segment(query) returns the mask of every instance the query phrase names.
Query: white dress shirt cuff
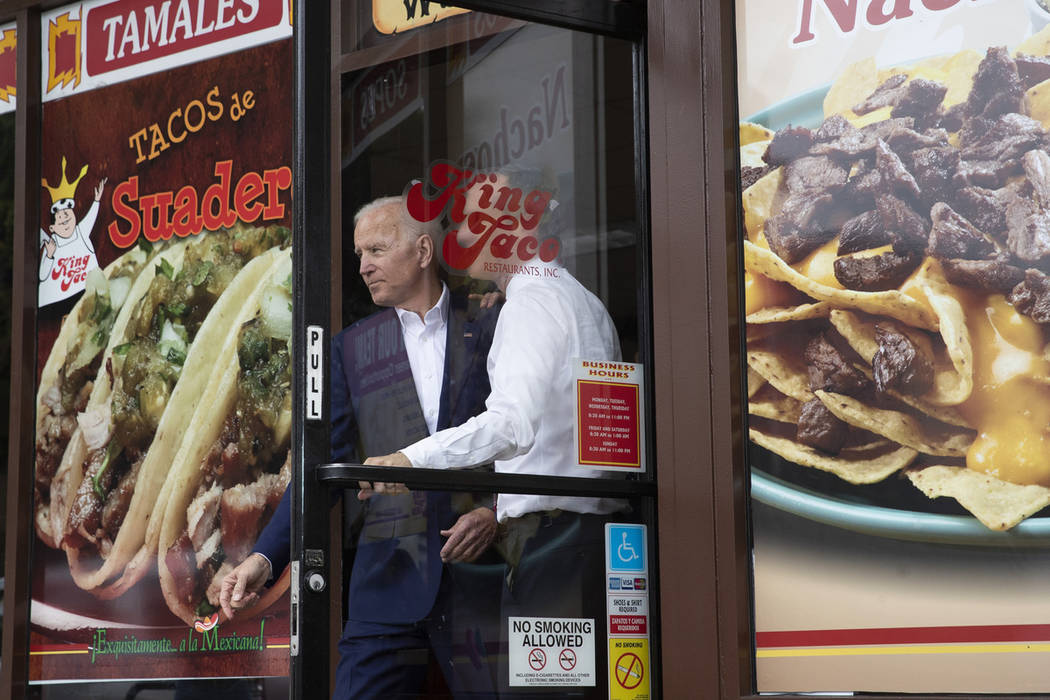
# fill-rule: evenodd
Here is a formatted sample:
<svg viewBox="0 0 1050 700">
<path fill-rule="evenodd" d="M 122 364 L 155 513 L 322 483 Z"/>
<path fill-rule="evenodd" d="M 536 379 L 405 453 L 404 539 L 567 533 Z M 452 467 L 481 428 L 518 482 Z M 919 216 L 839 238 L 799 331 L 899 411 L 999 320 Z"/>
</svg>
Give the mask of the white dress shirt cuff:
<svg viewBox="0 0 1050 700">
<path fill-rule="evenodd" d="M 426 448 L 433 442 L 429 436 L 400 450 L 408 459 L 413 467 L 432 467 L 435 465 L 427 464 L 427 457 L 429 450 Z"/>
</svg>

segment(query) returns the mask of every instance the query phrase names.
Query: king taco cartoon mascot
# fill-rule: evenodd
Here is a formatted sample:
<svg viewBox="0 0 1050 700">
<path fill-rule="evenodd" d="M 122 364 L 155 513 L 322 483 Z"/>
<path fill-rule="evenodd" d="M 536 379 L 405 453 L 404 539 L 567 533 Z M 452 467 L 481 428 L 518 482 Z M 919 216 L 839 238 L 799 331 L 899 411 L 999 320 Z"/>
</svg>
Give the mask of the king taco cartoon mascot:
<svg viewBox="0 0 1050 700">
<path fill-rule="evenodd" d="M 44 178 L 41 185 L 49 191 L 52 201 L 50 209 L 52 223 L 49 227 L 50 234 L 40 229 L 41 257 L 39 272 L 38 304 L 42 306 L 60 301 L 78 293 L 84 289 L 88 272 L 99 267 L 90 235 L 99 211 L 99 204 L 107 178 L 103 178 L 94 190 L 94 199 L 88 211 L 79 221 L 74 211 L 76 187 L 88 170 L 88 164 L 82 167 L 77 178 L 70 183 L 66 177 L 67 158 L 63 157 L 61 164 L 61 180 L 57 187 L 51 187 Z"/>
</svg>

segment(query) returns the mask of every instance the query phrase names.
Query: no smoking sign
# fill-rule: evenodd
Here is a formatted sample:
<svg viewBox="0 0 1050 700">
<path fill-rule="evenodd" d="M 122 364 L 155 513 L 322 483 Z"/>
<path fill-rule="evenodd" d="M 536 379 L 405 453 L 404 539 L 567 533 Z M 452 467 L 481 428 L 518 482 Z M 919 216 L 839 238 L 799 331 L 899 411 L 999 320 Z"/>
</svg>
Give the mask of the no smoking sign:
<svg viewBox="0 0 1050 700">
<path fill-rule="evenodd" d="M 610 678 L 609 677 L 610 700 L 650 700 L 649 664 L 649 643 L 647 638 L 616 638 L 609 640 Z"/>
<path fill-rule="evenodd" d="M 595 669 L 595 620 L 590 618 L 508 617 L 509 676 L 508 681 L 509 686 L 556 687 L 570 687 L 593 686 L 597 684 Z"/>
</svg>

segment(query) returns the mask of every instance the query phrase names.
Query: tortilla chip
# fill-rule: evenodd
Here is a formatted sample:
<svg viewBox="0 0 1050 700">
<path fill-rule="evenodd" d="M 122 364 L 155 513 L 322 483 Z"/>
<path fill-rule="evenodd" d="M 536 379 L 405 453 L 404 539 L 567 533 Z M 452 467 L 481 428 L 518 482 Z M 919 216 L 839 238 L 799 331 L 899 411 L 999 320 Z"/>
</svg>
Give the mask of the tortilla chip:
<svg viewBox="0 0 1050 700">
<path fill-rule="evenodd" d="M 741 147 L 740 151 L 741 167 L 752 167 L 763 168 L 769 165 L 763 160 L 763 156 L 769 145 L 770 141 L 758 141 Z"/>
<path fill-rule="evenodd" d="M 927 262 L 916 279 L 939 320 L 939 330 L 955 371 L 935 373 L 935 386 L 925 397 L 929 402 L 939 405 L 957 405 L 968 399 L 973 390 L 973 351 L 964 309 L 944 277 L 939 265 Z"/>
<path fill-rule="evenodd" d="M 745 230 L 749 241 L 756 241 L 762 234 L 765 222 L 771 215 L 775 196 L 780 186 L 782 175 L 782 168 L 777 168 L 762 177 L 743 192 L 742 199 L 742 204 L 744 212 Z"/>
<path fill-rule="evenodd" d="M 1015 56 L 1019 54 L 1024 54 L 1036 56 L 1045 56 L 1050 55 L 1050 26 L 1048 26 L 1019 43 L 1014 52 Z"/>
<path fill-rule="evenodd" d="M 746 122 L 741 122 L 739 126 L 739 134 L 740 146 L 743 147 L 756 142 L 765 141 L 767 142 L 773 138 L 774 131 L 756 123 Z"/>
<path fill-rule="evenodd" d="M 974 438 L 973 431 L 963 431 L 947 426 L 934 427 L 925 425 L 917 418 L 904 412 L 872 407 L 846 395 L 818 390 L 814 393 L 835 416 L 852 426 L 864 429 L 926 454 L 939 456 L 964 457 Z"/>
<path fill-rule="evenodd" d="M 1025 96 L 1025 107 L 1027 115 L 1043 124 L 1044 129 L 1050 127 L 1050 78 L 1037 84 L 1026 91 Z"/>
<path fill-rule="evenodd" d="M 749 413 L 771 420 L 783 423 L 798 424 L 802 404 L 797 400 L 781 393 L 767 383 L 758 392 L 751 396 L 748 405 Z"/>
<path fill-rule="evenodd" d="M 855 127 L 859 129 L 874 123 L 881 122 L 891 118 L 893 106 L 884 106 L 862 115 L 856 115 L 852 111 L 845 115 L 849 122 Z"/>
<path fill-rule="evenodd" d="M 814 395 L 809 388 L 808 375 L 800 357 L 790 359 L 782 354 L 759 347 L 753 347 L 755 343 L 749 343 L 747 358 L 749 368 L 761 376 L 780 393 L 795 399 L 803 403 L 813 399 Z"/>
<path fill-rule="evenodd" d="M 972 88 L 974 76 L 983 56 L 975 50 L 967 49 L 952 56 L 943 67 L 944 74 L 942 82 L 947 86 L 948 90 L 941 104 L 944 109 L 966 101 Z"/>
<path fill-rule="evenodd" d="M 953 498 L 989 529 L 1001 531 L 1010 529 L 1028 517 L 1050 504 L 1050 489 L 1035 485 L 1019 485 L 1003 481 L 995 477 L 962 467 L 942 466 L 931 466 L 905 472 L 912 483 L 931 499 L 945 496 Z"/>
<path fill-rule="evenodd" d="M 938 329 L 938 319 L 924 304 L 913 297 L 896 290 L 880 292 L 866 292 L 838 289 L 816 282 L 796 271 L 770 250 L 758 246 L 748 241 L 744 241 L 745 268 L 779 281 L 787 282 L 802 292 L 819 301 L 826 301 L 836 308 L 853 308 L 877 315 L 892 317 L 914 326 L 934 330 Z"/>
<path fill-rule="evenodd" d="M 825 118 L 837 114 L 851 114 L 852 107 L 867 98 L 880 84 L 875 58 L 867 58 L 850 65 L 838 76 L 829 89 L 823 101 L 823 111 Z"/>
<path fill-rule="evenodd" d="M 844 310 L 833 310 L 830 314 L 831 323 L 853 349 L 864 359 L 873 358 L 878 349 L 875 331 L 876 320 L 868 316 L 863 316 Z M 925 398 L 928 394 L 921 397 L 903 394 L 890 390 L 889 395 L 907 404 L 938 421 L 961 427 L 971 427 L 968 421 L 955 409 L 950 406 L 939 405 L 932 403 Z M 955 373 L 955 369 L 943 348 L 937 348 L 932 353 L 935 377 L 942 373 Z M 895 328 L 913 338 L 920 332 L 894 324 Z M 859 367 L 869 378 L 873 378 L 873 372 L 870 365 Z M 936 391 L 937 382 L 935 378 L 935 387 L 932 391 Z M 882 324 L 888 322 L 881 319 Z"/>
<path fill-rule="evenodd" d="M 760 388 L 766 384 L 766 380 L 760 374 L 756 372 L 749 366 L 747 369 L 747 384 L 748 398 L 750 399 Z"/>
<path fill-rule="evenodd" d="M 747 324 L 763 324 L 792 321 L 807 320 L 827 317 L 833 308 L 826 302 L 816 302 L 818 303 L 804 304 L 793 307 L 776 307 L 764 308 L 747 315 L 746 320 Z"/>
<path fill-rule="evenodd" d="M 786 438 L 774 436 L 751 427 L 749 434 L 751 441 L 793 463 L 831 473 L 852 484 L 866 484 L 877 483 L 910 464 L 918 454 L 909 448 L 884 443 L 878 447 L 848 448 L 833 456 Z"/>
</svg>

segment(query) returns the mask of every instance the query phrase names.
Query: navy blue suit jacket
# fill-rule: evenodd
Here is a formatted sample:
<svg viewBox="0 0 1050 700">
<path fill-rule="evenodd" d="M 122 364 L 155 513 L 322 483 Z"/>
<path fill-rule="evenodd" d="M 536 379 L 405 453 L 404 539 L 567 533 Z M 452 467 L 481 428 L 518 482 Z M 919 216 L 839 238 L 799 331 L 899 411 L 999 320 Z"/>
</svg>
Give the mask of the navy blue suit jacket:
<svg viewBox="0 0 1050 700">
<path fill-rule="evenodd" d="M 355 462 L 369 456 L 391 453 L 428 435 L 417 397 L 396 312 L 388 308 L 348 327 L 333 338 L 330 379 L 331 395 L 331 445 L 333 462 Z M 375 496 L 366 502 L 363 523 L 349 585 L 349 618 L 363 622 L 408 623 L 423 619 L 434 605 L 442 575 L 440 530 L 452 526 L 459 514 L 452 506 L 449 493 L 414 492 L 406 496 Z M 499 309 L 471 312 L 466 294 L 450 294 L 444 371 L 437 430 L 455 426 L 484 411 L 489 389 L 487 361 Z M 287 565 L 290 554 L 290 488 L 254 548 L 271 559 L 275 576 Z"/>
</svg>

